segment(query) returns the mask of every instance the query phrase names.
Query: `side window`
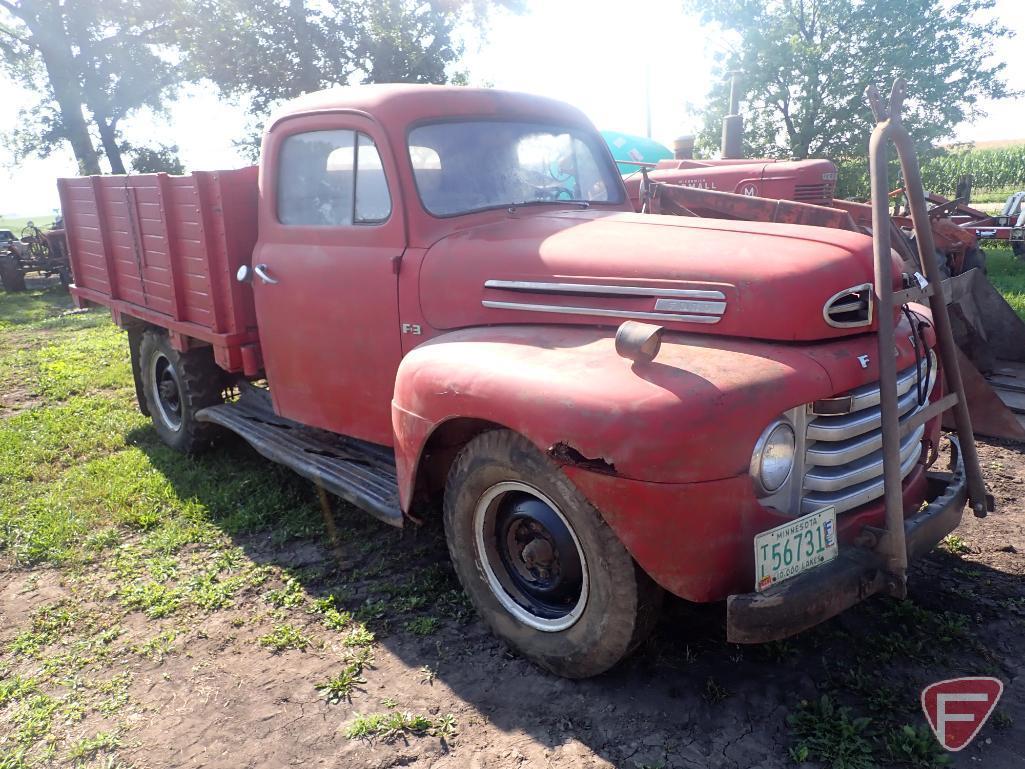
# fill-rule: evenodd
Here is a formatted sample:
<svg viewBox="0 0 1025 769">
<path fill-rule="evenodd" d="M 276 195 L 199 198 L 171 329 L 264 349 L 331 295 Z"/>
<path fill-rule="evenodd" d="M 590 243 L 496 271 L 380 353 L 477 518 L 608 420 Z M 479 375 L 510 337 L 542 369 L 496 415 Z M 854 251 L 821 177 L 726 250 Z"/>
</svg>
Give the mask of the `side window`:
<svg viewBox="0 0 1025 769">
<path fill-rule="evenodd" d="M 374 143 L 368 136 L 349 130 L 326 130 L 293 135 L 283 141 L 280 152 L 277 188 L 277 208 L 279 222 L 288 225 L 342 226 L 385 221 L 391 213 L 390 197 L 380 156 Z"/>
<path fill-rule="evenodd" d="M 376 146 L 370 138 L 364 134 L 358 134 L 355 204 L 355 214 L 354 218 L 357 223 L 369 223 L 382 222 L 391 215 L 391 199 L 381 159 Z"/>
</svg>

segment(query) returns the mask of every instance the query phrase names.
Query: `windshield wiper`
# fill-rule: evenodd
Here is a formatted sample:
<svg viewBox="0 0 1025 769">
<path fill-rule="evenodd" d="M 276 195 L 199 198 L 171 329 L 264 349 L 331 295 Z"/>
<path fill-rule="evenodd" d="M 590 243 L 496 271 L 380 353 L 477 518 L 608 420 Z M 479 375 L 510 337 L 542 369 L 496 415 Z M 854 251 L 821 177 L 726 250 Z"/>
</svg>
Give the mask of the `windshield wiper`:
<svg viewBox="0 0 1025 769">
<path fill-rule="evenodd" d="M 581 209 L 588 209 L 591 202 L 579 200 L 546 200 L 541 199 L 530 201 L 523 201 L 511 204 L 507 209 L 511 212 L 520 207 L 539 205 L 564 205 L 575 206 Z"/>
</svg>

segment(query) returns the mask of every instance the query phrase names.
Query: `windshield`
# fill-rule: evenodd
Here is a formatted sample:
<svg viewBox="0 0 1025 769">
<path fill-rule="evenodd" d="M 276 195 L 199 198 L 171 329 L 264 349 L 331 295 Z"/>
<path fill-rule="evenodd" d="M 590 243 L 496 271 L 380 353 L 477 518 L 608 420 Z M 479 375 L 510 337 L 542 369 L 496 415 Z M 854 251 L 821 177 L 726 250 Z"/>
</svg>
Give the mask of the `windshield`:
<svg viewBox="0 0 1025 769">
<path fill-rule="evenodd" d="M 13 233 L 9 230 L 0 230 L 0 241 L 9 241 L 15 239 Z"/>
<path fill-rule="evenodd" d="M 430 124 L 413 129 L 409 135 L 409 150 L 418 191 L 425 208 L 432 214 L 440 216 L 456 215 L 491 208 L 547 202 L 622 202 L 621 181 L 597 135 L 587 131 L 534 123 L 479 120 Z"/>
</svg>

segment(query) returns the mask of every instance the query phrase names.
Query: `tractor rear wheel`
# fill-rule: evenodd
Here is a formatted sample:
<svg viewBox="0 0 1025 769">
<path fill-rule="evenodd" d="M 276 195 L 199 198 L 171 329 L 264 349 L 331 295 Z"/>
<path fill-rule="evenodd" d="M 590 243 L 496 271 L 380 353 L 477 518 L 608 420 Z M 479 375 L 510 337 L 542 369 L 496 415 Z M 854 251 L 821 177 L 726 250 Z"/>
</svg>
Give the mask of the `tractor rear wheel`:
<svg viewBox="0 0 1025 769">
<path fill-rule="evenodd" d="M 10 292 L 20 292 L 26 290 L 25 276 L 17 259 L 13 256 L 8 254 L 0 255 L 0 283 L 5 291 Z"/>
<path fill-rule="evenodd" d="M 986 264 L 986 255 L 983 250 L 976 246 L 968 249 L 965 254 L 962 272 L 966 272 L 971 269 L 980 269 L 983 274 L 987 273 Z"/>
</svg>

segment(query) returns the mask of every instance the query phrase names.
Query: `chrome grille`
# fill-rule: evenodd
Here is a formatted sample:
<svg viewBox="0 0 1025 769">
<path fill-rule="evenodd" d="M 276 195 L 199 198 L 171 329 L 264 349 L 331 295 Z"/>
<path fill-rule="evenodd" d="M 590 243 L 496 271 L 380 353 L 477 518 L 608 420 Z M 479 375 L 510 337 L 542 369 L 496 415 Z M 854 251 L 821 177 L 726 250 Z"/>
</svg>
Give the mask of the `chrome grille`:
<svg viewBox="0 0 1025 769">
<path fill-rule="evenodd" d="M 873 306 L 873 285 L 865 283 L 846 289 L 835 294 L 827 300 L 823 308 L 823 317 L 828 325 L 839 328 L 866 326 L 872 324 Z"/>
<path fill-rule="evenodd" d="M 883 466 L 880 393 L 879 383 L 872 383 L 852 391 L 852 407 L 849 413 L 832 416 L 814 416 L 807 424 L 805 436 L 804 470 L 800 512 L 807 513 L 832 505 L 838 514 L 883 496 Z M 899 372 L 897 379 L 898 411 L 902 425 L 929 402 L 919 406 L 917 398 L 918 368 L 912 366 Z M 925 426 L 920 425 L 902 438 L 900 446 L 901 478 L 905 479 L 919 461 Z M 931 391 L 936 375 L 935 356 L 930 352 L 932 363 L 926 392 Z M 922 360 L 920 376 L 926 376 L 926 363 Z"/>
<path fill-rule="evenodd" d="M 795 184 L 794 201 L 813 203 L 826 203 L 832 199 L 834 191 L 834 183 L 829 181 L 818 184 Z"/>
</svg>

